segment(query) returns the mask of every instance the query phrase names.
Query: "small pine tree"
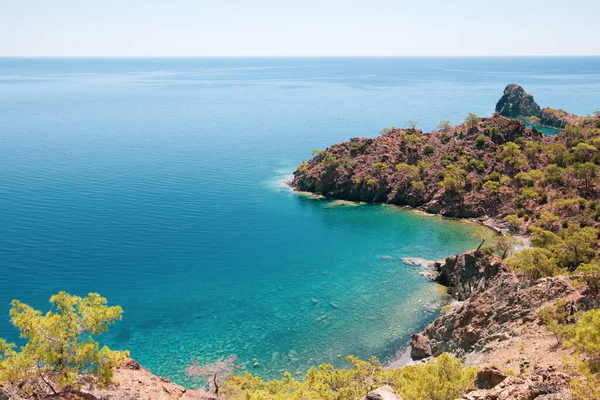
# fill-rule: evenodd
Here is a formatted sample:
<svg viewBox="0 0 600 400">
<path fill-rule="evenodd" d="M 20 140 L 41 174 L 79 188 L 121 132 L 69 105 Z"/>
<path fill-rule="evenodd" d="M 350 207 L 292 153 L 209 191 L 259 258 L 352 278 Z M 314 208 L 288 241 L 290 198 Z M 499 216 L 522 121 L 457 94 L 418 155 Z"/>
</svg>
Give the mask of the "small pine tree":
<svg viewBox="0 0 600 400">
<path fill-rule="evenodd" d="M 43 393 L 49 390 L 54 394 L 65 393 L 78 387 L 78 379 L 82 372 L 96 377 L 100 386 L 105 386 L 111 383 L 114 368 L 122 364 L 129 352 L 112 351 L 107 346 L 100 347 L 93 337 L 107 331 L 110 324 L 121 319 L 122 309 L 118 306 L 106 306 L 107 300 L 96 293 L 91 293 L 85 298 L 61 292 L 49 298 L 53 308 L 45 314 L 17 300 L 13 300 L 10 313 L 12 322 L 21 332 L 20 336 L 28 341 L 19 351 L 15 351 L 15 346 L 0 339 L 0 385 L 16 386 L 22 394 L 33 395 Z"/>
</svg>

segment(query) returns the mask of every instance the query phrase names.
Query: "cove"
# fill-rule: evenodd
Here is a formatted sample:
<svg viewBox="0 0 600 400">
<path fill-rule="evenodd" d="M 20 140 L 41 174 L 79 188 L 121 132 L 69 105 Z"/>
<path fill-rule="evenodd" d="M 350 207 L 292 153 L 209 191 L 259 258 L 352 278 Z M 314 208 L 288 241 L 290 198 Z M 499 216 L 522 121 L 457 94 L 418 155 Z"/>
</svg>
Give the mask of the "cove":
<svg viewBox="0 0 600 400">
<path fill-rule="evenodd" d="M 10 301 L 14 298 L 46 311 L 50 295 L 62 290 L 81 295 L 96 291 L 124 309 L 123 319 L 100 340 L 116 348 L 129 349 L 135 359 L 155 373 L 189 384 L 183 373 L 191 357 L 210 361 L 234 352 L 250 371 L 266 378 L 280 377 L 283 370 L 302 375 L 309 367 L 326 361 L 343 367 L 345 355 L 392 357 L 411 335 L 431 320 L 443 301 L 436 285 L 426 281 L 415 267 L 401 263 L 403 257 L 438 259 L 476 247 L 472 225 L 379 205 L 353 205 L 298 196 L 280 183 L 312 151 L 357 136 L 376 136 L 381 128 L 415 118 L 421 120 L 419 127 L 430 130 L 444 117 L 458 123 L 470 112 L 487 115 L 508 81 L 522 82 L 540 102 L 583 114 L 600 92 L 600 74 L 584 74 L 568 92 L 578 96 L 554 98 L 552 85 L 571 86 L 563 71 L 598 70 L 598 58 L 537 60 L 453 59 L 211 59 L 165 60 L 1 59 L 0 68 L 0 337 L 17 342 L 17 333 L 8 320 Z M 543 71 L 530 78 L 524 72 L 534 64 Z"/>
</svg>

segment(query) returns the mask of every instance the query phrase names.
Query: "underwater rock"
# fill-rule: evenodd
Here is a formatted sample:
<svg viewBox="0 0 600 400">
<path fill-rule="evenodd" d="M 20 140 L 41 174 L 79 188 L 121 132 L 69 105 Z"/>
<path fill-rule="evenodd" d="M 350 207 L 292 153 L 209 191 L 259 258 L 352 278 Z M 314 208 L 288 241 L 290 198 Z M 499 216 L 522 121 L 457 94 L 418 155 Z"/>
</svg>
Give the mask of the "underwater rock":
<svg viewBox="0 0 600 400">
<path fill-rule="evenodd" d="M 298 354 L 295 350 L 291 349 L 288 354 L 288 359 L 289 357 L 290 361 L 295 362 L 300 361 L 300 358 Z"/>
</svg>

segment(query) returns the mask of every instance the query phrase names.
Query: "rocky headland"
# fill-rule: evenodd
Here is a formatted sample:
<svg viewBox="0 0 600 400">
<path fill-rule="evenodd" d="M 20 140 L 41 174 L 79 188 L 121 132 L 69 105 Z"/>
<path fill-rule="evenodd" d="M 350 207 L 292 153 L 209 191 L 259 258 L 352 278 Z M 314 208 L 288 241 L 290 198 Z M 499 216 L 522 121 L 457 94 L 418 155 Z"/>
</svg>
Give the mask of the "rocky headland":
<svg viewBox="0 0 600 400">
<path fill-rule="evenodd" d="M 526 228 L 545 212 L 556 214 L 561 222 L 569 221 L 597 226 L 596 209 L 587 209 L 577 204 L 559 202 L 574 199 L 593 200 L 597 195 L 598 184 L 595 167 L 600 161 L 597 144 L 600 133 L 600 117 L 577 117 L 577 125 L 570 125 L 556 136 L 545 136 L 534 128 L 527 128 L 523 122 L 497 113 L 490 117 L 480 118 L 473 115 L 460 125 L 426 133 L 416 129 L 388 128 L 375 138 L 354 138 L 317 152 L 313 158 L 299 165 L 290 184 L 296 190 L 318 194 L 331 198 L 361 202 L 407 205 L 426 212 L 450 217 L 491 219 L 496 225 L 507 226 L 501 219 L 509 215 L 515 216 L 510 225 L 512 231 L 527 233 Z M 535 112 L 540 108 L 519 85 L 509 85 L 498 105 L 504 114 L 513 115 Z"/>
</svg>

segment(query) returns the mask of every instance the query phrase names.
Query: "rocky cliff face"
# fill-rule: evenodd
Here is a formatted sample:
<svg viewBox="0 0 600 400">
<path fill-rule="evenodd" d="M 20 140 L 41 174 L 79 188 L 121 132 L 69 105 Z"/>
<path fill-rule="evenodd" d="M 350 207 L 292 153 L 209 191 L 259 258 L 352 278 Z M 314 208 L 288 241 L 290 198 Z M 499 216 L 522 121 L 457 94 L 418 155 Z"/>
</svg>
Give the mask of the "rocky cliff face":
<svg viewBox="0 0 600 400">
<path fill-rule="evenodd" d="M 561 129 L 565 128 L 568 125 L 577 125 L 581 122 L 581 118 L 576 115 L 568 113 L 563 110 L 558 110 L 547 107 L 542 109 L 540 120 L 540 124 L 543 125 Z"/>
<path fill-rule="evenodd" d="M 537 118 L 541 117 L 541 108 L 535 101 L 532 95 L 528 94 L 520 85 L 514 84 L 509 84 L 504 90 L 503 95 L 496 105 L 496 111 L 502 115 L 511 118 L 536 116 Z"/>
<path fill-rule="evenodd" d="M 437 265 L 439 273 L 437 281 L 448 286 L 448 293 L 461 302 L 451 310 L 442 314 L 421 333 L 414 335 L 411 345 L 411 355 L 414 360 L 439 355 L 445 351 L 461 357 L 470 352 L 481 351 L 492 343 L 506 340 L 515 335 L 517 325 L 530 324 L 538 325 L 537 309 L 545 303 L 567 296 L 575 291 L 565 278 L 550 278 L 535 282 L 513 272 L 496 258 L 480 253 L 472 252 L 448 258 L 445 262 Z"/>
<path fill-rule="evenodd" d="M 458 301 L 451 310 L 443 313 L 422 332 L 413 336 L 411 344 L 411 356 L 416 360 L 437 356 L 443 352 L 448 352 L 461 358 L 466 364 L 481 368 L 476 381 L 477 390 L 467 394 L 462 398 L 470 400 L 497 400 L 518 399 L 523 400 L 568 399 L 569 376 L 559 370 L 563 358 L 569 354 L 568 350 L 558 347 L 555 339 L 545 332 L 538 318 L 538 310 L 562 298 L 578 299 L 580 295 L 572 286 L 570 278 L 558 277 L 532 281 L 513 272 L 497 258 L 476 252 L 471 252 L 453 257 L 435 265 L 437 272 L 437 281 L 448 286 L 448 292 Z M 488 365 L 503 365 L 503 370 Z M 518 376 L 511 376 L 509 371 L 518 372 Z"/>
</svg>

